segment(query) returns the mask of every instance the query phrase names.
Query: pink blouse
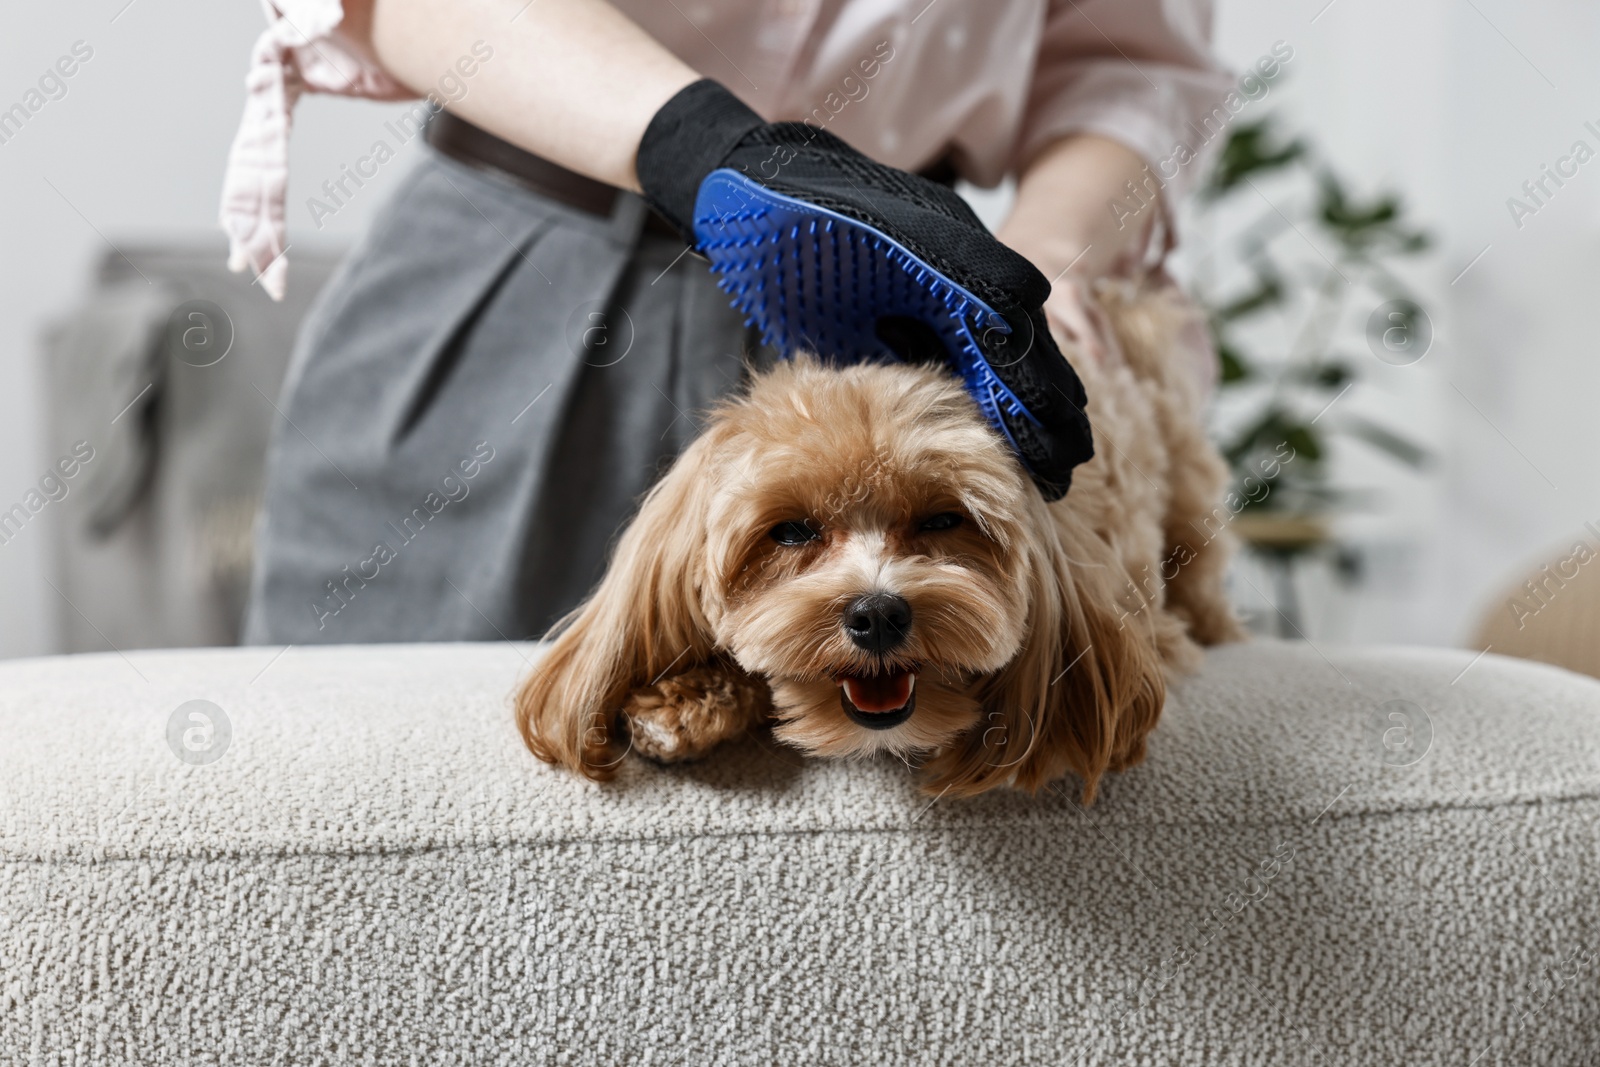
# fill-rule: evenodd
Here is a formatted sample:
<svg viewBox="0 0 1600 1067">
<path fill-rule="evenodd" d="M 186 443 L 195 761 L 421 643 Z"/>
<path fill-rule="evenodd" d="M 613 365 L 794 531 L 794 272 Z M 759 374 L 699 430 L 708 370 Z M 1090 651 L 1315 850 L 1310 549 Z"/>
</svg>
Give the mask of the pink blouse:
<svg viewBox="0 0 1600 1067">
<path fill-rule="evenodd" d="M 1070 133 L 1091 132 L 1117 140 L 1145 158 L 1174 199 L 1195 179 L 1198 165 L 1173 163 L 1178 145 L 1198 147 L 1204 136 L 1195 132 L 1231 87 L 1231 78 L 1209 55 L 1211 0 L 757 0 L 613 0 L 614 5 L 697 71 L 721 82 L 769 120 L 806 120 L 822 126 L 883 163 L 914 170 L 949 154 L 964 178 L 989 187 L 1020 168 L 1048 143 Z M 269 295 L 281 300 L 285 283 L 287 147 L 293 105 L 304 91 L 396 100 L 414 96 L 339 32 L 341 0 L 262 0 L 270 24 L 254 47 L 243 119 L 229 156 L 220 220 L 230 239 L 230 268 L 256 272 Z"/>
</svg>

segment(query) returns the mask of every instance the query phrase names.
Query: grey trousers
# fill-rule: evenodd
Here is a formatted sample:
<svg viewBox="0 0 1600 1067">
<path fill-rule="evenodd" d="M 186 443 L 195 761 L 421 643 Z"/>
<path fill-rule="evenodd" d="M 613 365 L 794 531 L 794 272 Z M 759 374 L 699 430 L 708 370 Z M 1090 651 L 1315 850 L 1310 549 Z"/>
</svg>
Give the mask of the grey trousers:
<svg viewBox="0 0 1600 1067">
<path fill-rule="evenodd" d="M 531 638 L 577 604 L 599 579 L 613 538 L 649 485 L 695 434 L 705 406 L 740 383 L 747 361 L 746 331 L 704 264 L 676 240 L 641 232 L 645 205 L 625 196 L 611 219 L 587 215 L 429 151 L 328 286 L 307 319 L 289 370 L 271 447 L 244 637 L 248 643 L 310 643 Z"/>
</svg>

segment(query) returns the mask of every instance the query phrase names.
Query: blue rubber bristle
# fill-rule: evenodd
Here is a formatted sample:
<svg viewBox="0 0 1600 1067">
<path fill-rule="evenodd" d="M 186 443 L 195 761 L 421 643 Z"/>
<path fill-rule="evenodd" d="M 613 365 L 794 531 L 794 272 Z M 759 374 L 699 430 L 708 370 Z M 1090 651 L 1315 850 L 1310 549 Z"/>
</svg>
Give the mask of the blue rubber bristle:
<svg viewBox="0 0 1600 1067">
<path fill-rule="evenodd" d="M 841 362 L 898 358 L 876 334 L 877 321 L 884 315 L 912 317 L 930 324 L 944 343 L 954 371 L 959 374 L 991 423 L 1009 438 L 1001 412 L 1034 421 L 1018 398 L 999 380 L 985 360 L 978 339 L 986 330 L 1011 331 L 1002 315 L 874 227 L 828 210 L 769 190 L 734 170 L 717 170 L 702 184 L 694 213 L 697 247 L 711 262 L 719 285 L 762 338 L 785 356 L 804 349 Z"/>
</svg>

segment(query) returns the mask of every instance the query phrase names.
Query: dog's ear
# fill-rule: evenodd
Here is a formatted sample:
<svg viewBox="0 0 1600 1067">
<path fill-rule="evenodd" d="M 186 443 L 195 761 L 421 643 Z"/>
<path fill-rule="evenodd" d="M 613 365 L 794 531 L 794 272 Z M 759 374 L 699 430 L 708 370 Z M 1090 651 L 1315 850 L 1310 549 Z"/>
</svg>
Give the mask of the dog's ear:
<svg viewBox="0 0 1600 1067">
<path fill-rule="evenodd" d="M 670 669 L 685 671 L 708 659 L 712 644 L 699 596 L 704 574 L 706 496 L 711 482 L 704 467 L 710 453 L 710 434 L 692 443 L 644 498 L 637 514 L 618 541 L 605 576 L 591 597 L 551 630 L 552 643 L 521 688 L 515 707 L 523 740 L 536 756 L 600 781 L 610 778 L 625 752 L 617 725 L 625 695 Z"/>
<path fill-rule="evenodd" d="M 1154 610 L 1143 610 L 1130 582 L 1108 545 L 1070 516 L 1035 540 L 1028 636 L 1017 657 L 977 693 L 985 716 L 979 727 L 926 764 L 934 776 L 925 788 L 969 796 L 1006 783 L 1032 792 L 1070 771 L 1082 781 L 1082 802 L 1091 804 L 1103 773 L 1123 770 L 1143 759 L 1147 734 L 1155 727 L 1165 700 L 1165 678 L 1153 628 Z"/>
</svg>

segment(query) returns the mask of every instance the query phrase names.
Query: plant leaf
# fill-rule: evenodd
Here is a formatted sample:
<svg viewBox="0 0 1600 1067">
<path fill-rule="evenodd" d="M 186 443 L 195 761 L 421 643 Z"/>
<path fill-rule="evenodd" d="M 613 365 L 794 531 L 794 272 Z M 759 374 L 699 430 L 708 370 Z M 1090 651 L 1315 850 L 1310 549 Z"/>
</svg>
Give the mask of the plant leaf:
<svg viewBox="0 0 1600 1067">
<path fill-rule="evenodd" d="M 1319 463 L 1324 457 L 1320 439 L 1316 431 L 1306 424 L 1293 423 L 1284 425 L 1283 440 L 1295 450 L 1298 458 L 1303 458 L 1314 464 Z"/>
<path fill-rule="evenodd" d="M 1235 470 L 1239 470 L 1243 462 L 1260 452 L 1271 452 L 1286 444 L 1295 451 L 1295 462 L 1303 462 L 1306 467 L 1318 467 L 1323 457 L 1323 451 L 1318 433 L 1307 425 L 1289 420 L 1283 409 L 1274 406 L 1270 408 L 1238 434 L 1232 443 L 1223 448 L 1225 457 Z"/>
<path fill-rule="evenodd" d="M 1315 363 L 1289 371 L 1287 376 L 1296 381 L 1321 389 L 1338 389 L 1355 380 L 1356 374 L 1353 365 L 1341 362 Z"/>
<path fill-rule="evenodd" d="M 1341 430 L 1375 447 L 1401 462 L 1415 469 L 1425 469 L 1432 463 L 1432 454 L 1422 447 L 1384 427 L 1358 416 L 1349 416 L 1339 423 Z"/>
<path fill-rule="evenodd" d="M 1216 309 L 1213 313 L 1215 318 L 1223 322 L 1230 322 L 1250 315 L 1265 308 L 1281 304 L 1285 296 L 1284 286 L 1275 272 L 1263 265 L 1257 265 L 1257 285 L 1251 290 Z"/>
<path fill-rule="evenodd" d="M 1273 119 L 1269 117 L 1258 122 L 1236 126 L 1226 142 L 1210 177 L 1204 195 L 1209 199 L 1215 199 L 1232 190 L 1251 176 L 1284 167 L 1306 155 L 1306 145 L 1297 139 L 1282 143 L 1278 141 L 1273 125 Z"/>
<path fill-rule="evenodd" d="M 1253 370 L 1245 359 L 1231 346 L 1219 341 L 1217 349 L 1221 367 L 1221 383 L 1229 384 L 1245 380 L 1253 376 Z"/>
</svg>

